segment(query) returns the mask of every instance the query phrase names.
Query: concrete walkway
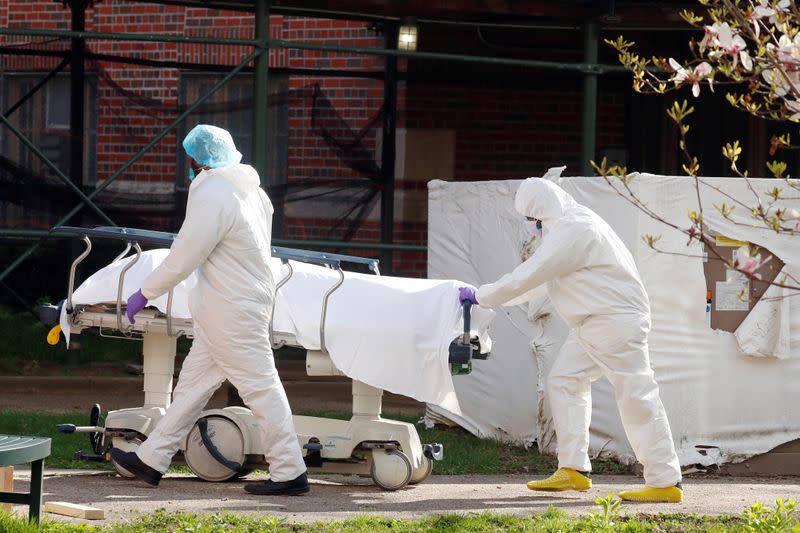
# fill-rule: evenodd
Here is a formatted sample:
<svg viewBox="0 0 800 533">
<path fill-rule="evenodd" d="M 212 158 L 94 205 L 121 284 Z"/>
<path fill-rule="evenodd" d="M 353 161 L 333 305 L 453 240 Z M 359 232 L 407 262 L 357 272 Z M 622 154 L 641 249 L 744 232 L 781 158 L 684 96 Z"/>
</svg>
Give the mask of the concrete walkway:
<svg viewBox="0 0 800 533">
<path fill-rule="evenodd" d="M 553 505 L 573 514 L 583 514 L 595 509 L 594 500 L 609 493 L 638 485 L 642 479 L 629 476 L 595 476 L 593 489 L 586 493 L 547 494 L 530 492 L 525 485 L 531 476 L 523 475 L 481 476 L 432 476 L 422 484 L 394 492 L 385 492 L 374 486 L 369 479 L 329 475 L 312 477 L 312 492 L 304 497 L 254 497 L 242 491 L 244 481 L 221 483 L 204 482 L 191 475 L 171 474 L 165 477 L 157 489 L 140 482 L 121 478 L 106 472 L 49 469 L 44 483 L 45 501 L 65 501 L 95 506 L 106 510 L 106 522 L 126 521 L 159 509 L 196 513 L 230 512 L 277 515 L 293 522 L 344 519 L 366 513 L 405 518 L 416 518 L 433 514 L 491 512 L 519 515 L 541 512 Z M 685 501 L 681 504 L 632 504 L 624 506 L 623 513 L 659 513 L 738 514 L 747 506 L 756 501 L 771 505 L 778 497 L 800 499 L 800 478 L 770 478 L 693 477 L 684 481 Z M 26 490 L 28 473 L 22 470 L 17 471 L 16 490 Z M 74 519 L 46 515 L 52 519 L 80 522 Z M 258 479 L 264 476 L 250 475 L 247 480 Z M 26 512 L 24 507 L 16 507 L 18 513 Z"/>
</svg>

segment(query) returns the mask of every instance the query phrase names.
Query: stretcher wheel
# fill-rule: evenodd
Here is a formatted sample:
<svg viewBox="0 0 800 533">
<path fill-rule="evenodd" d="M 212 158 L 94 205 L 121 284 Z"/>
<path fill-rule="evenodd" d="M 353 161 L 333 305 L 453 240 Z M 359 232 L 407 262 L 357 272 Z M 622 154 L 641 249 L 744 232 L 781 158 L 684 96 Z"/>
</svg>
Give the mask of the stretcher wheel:
<svg viewBox="0 0 800 533">
<path fill-rule="evenodd" d="M 88 434 L 89 441 L 90 441 L 91 448 L 95 454 L 101 454 L 102 450 L 101 451 L 103 436 L 103 432 L 93 432 Z M 95 404 L 90 411 L 89 426 L 98 426 L 100 421 L 101 413 L 101 409 L 99 404 Z"/>
<path fill-rule="evenodd" d="M 219 462 L 206 448 L 203 443 L 199 425 L 195 423 L 187 438 L 184 454 L 185 461 L 195 475 L 206 481 L 219 482 L 231 479 L 240 475 L 239 471 L 233 469 Z M 244 437 L 238 425 L 233 421 L 226 417 L 210 415 L 206 417 L 208 437 L 225 459 L 242 465 L 246 458 Z"/>
<path fill-rule="evenodd" d="M 409 458 L 401 451 L 397 449 L 373 449 L 372 456 L 371 476 L 376 485 L 385 490 L 390 491 L 398 490 L 408 484 L 411 479 L 413 470 Z"/>
<path fill-rule="evenodd" d="M 413 473 L 409 482 L 411 484 L 417 484 L 423 482 L 431 474 L 433 467 L 433 461 L 426 456 L 422 456 L 422 462 L 419 468 L 413 469 Z"/>
<path fill-rule="evenodd" d="M 139 439 L 128 440 L 122 437 L 113 437 L 112 442 L 112 447 L 119 449 L 126 452 L 136 451 L 143 441 Z M 112 458 L 111 463 L 117 474 L 122 477 L 131 479 L 136 477 L 117 463 Z"/>
</svg>

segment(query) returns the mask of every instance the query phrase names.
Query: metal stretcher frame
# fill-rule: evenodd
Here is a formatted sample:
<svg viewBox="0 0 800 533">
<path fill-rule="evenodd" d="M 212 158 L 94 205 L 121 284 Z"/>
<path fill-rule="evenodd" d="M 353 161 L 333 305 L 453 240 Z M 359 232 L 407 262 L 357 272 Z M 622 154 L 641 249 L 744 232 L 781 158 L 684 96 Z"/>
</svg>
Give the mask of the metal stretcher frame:
<svg viewBox="0 0 800 533">
<path fill-rule="evenodd" d="M 152 309 L 144 310 L 133 325 L 124 320 L 122 301 L 125 275 L 142 257 L 142 246 L 170 247 L 176 234 L 116 227 L 87 228 L 59 226 L 50 230 L 54 234 L 82 239 L 86 247 L 71 265 L 67 298 L 59 305 L 44 305 L 40 316 L 45 323 L 59 324 L 63 311 L 68 311 L 69 329 L 73 331 L 99 327 L 101 336 L 105 327 L 116 327 L 121 333 L 116 338 L 143 341 L 144 405 L 110 411 L 100 426 L 101 409 L 98 403 L 92 408 L 89 426 L 58 425 L 63 433 L 88 433 L 94 454 L 76 453 L 75 458 L 113 462 L 107 452 L 112 447 L 132 451 L 146 438 L 152 425 L 160 419 L 171 402 L 177 336 L 194 337 L 191 319 L 172 317 L 172 294 L 168 297 L 166 315 Z M 294 415 L 295 428 L 304 451 L 304 460 L 309 468 L 320 468 L 325 471 L 370 476 L 383 490 L 395 490 L 409 483 L 420 483 L 430 474 L 434 460 L 442 460 L 444 447 L 437 443 L 422 444 L 414 425 L 381 417 L 383 389 L 352 379 L 353 406 L 350 421 L 300 415 Z M 257 437 L 252 434 L 255 422 L 249 409 L 229 406 L 204 411 L 182 446 L 182 458 L 197 476 L 209 481 L 223 481 L 263 464 Z M 300 261 L 337 270 L 339 276 L 325 292 L 320 320 L 320 349 L 311 349 L 297 343 L 296 334 L 270 331 L 272 346 L 292 345 L 306 349 L 306 372 L 311 376 L 345 376 L 333 364 L 325 344 L 325 328 L 329 298 L 344 282 L 343 263 L 359 264 L 379 275 L 379 262 L 375 259 L 277 247 L 272 247 L 272 255 L 287 265 L 287 272 L 276 284 L 277 289 L 285 285 L 293 274 L 292 261 Z M 123 262 L 117 283 L 116 303 L 79 305 L 73 301 L 77 266 L 91 253 L 93 237 L 125 242 L 125 250 L 115 258 Z M 472 344 L 459 339 L 450 344 L 450 366 L 471 367 Z M 240 445 L 241 454 L 224 452 L 211 440 L 211 422 L 221 425 L 219 438 Z M 469 331 L 469 309 L 465 306 L 465 332 Z M 114 465 L 120 476 L 129 477 L 130 473 Z M 198 433 L 203 444 L 191 436 Z M 127 257 L 132 247 L 136 256 Z"/>
<path fill-rule="evenodd" d="M 123 259 L 133 247 L 137 255 L 122 269 L 119 277 L 116 302 L 116 320 L 117 330 L 123 334 L 125 339 L 131 339 L 132 325 L 124 326 L 122 307 L 124 280 L 127 273 L 140 259 L 143 245 L 170 247 L 177 235 L 172 233 L 130 228 L 109 227 L 84 228 L 68 226 L 57 226 L 50 231 L 54 234 L 80 235 L 86 247 L 83 253 L 77 257 L 71 266 L 66 303 L 66 310 L 71 320 L 74 312 L 73 299 L 77 266 L 88 256 L 92 249 L 91 237 L 123 241 L 126 245 L 124 251 L 116 257 L 115 261 Z M 273 257 L 279 258 L 288 268 L 288 274 L 276 283 L 276 292 L 289 281 L 294 273 L 290 261 L 296 261 L 323 266 L 336 270 L 340 276 L 337 282 L 327 290 L 323 298 L 320 326 L 320 352 L 329 355 L 325 343 L 325 330 L 329 297 L 344 283 L 343 263 L 348 263 L 364 265 L 376 275 L 380 275 L 379 263 L 377 259 L 288 248 L 273 246 L 271 252 Z M 282 332 L 273 332 L 271 319 L 270 331 L 273 347 L 278 348 L 287 345 L 299 346 L 293 334 Z M 169 291 L 165 316 L 168 337 L 188 334 L 187 330 L 174 332 L 172 312 L 173 290 Z"/>
</svg>

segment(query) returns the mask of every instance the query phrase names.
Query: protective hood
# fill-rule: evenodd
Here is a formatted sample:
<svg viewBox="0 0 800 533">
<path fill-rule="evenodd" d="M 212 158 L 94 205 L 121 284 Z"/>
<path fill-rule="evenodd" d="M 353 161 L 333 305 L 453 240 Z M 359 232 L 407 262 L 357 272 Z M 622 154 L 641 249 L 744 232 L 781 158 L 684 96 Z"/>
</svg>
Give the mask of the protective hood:
<svg viewBox="0 0 800 533">
<path fill-rule="evenodd" d="M 527 178 L 520 186 L 515 197 L 515 209 L 524 216 L 546 221 L 561 218 L 568 209 L 577 205 L 573 198 L 559 186 L 547 180 L 540 178 Z"/>
<path fill-rule="evenodd" d="M 260 180 L 258 175 L 254 168 L 248 165 L 240 164 L 236 164 L 230 166 L 202 171 L 192 183 L 193 186 L 198 185 L 204 181 L 215 177 L 219 177 L 229 182 L 237 190 L 243 193 L 250 193 L 260 187 Z"/>
</svg>

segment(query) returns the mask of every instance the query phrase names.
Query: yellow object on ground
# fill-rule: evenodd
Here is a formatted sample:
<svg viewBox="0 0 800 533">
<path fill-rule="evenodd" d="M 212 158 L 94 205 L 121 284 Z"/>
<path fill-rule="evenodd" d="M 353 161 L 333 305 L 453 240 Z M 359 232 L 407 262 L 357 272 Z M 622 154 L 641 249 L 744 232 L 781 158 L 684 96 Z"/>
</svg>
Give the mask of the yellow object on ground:
<svg viewBox="0 0 800 533">
<path fill-rule="evenodd" d="M 636 491 L 623 491 L 619 493 L 620 499 L 626 501 L 653 503 L 680 503 L 683 499 L 683 492 L 681 488 L 677 486 L 661 488 L 646 487 L 642 490 Z"/>
<path fill-rule="evenodd" d="M 54 346 L 57 345 L 60 339 L 60 335 L 62 330 L 60 325 L 55 325 L 49 332 L 47 336 L 47 343 Z"/>
<path fill-rule="evenodd" d="M 570 468 L 559 468 L 556 472 L 546 479 L 542 480 L 529 482 L 527 486 L 530 490 L 555 492 L 575 490 L 576 491 L 584 491 L 589 490 L 592 486 L 591 479 Z"/>
</svg>

